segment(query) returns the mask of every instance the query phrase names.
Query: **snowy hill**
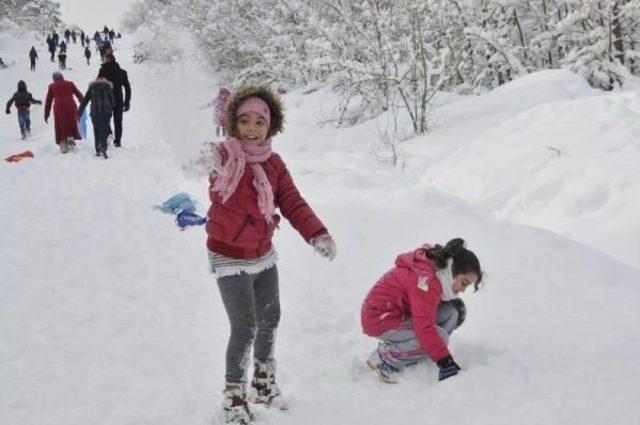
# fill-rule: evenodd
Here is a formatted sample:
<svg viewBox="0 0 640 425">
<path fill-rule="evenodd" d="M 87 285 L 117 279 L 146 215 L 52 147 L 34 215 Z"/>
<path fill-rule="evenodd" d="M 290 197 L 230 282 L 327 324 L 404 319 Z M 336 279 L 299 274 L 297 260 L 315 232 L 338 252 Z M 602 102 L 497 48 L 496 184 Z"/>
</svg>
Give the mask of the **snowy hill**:
<svg viewBox="0 0 640 425">
<path fill-rule="evenodd" d="M 255 408 L 260 423 L 324 425 L 414 423 L 498 424 L 633 424 L 640 420 L 637 384 L 640 344 L 633 325 L 640 320 L 639 254 L 633 236 L 637 234 L 637 148 L 633 115 L 639 110 L 634 92 L 603 93 L 590 90 L 579 78 L 565 72 L 537 73 L 479 98 L 439 98 L 433 133 L 400 145 L 404 171 L 374 159 L 376 122 L 347 129 L 320 128 L 316 123 L 330 112 L 334 98 L 325 89 L 305 95 L 302 90 L 285 96 L 287 127 L 273 147 L 283 156 L 303 193 L 337 239 L 339 254 L 332 264 L 318 257 L 286 223 L 277 234 L 283 315 L 276 347 L 280 370 L 279 381 L 292 403 L 289 413 Z M 133 91 L 132 109 L 125 115 L 123 149 L 111 149 L 109 161 L 93 157 L 91 142 L 82 142 L 75 154 L 61 155 L 52 141 L 53 126 L 42 121 L 42 107 L 32 107 L 34 138 L 21 142 L 14 113 L 0 119 L 1 157 L 30 148 L 36 158 L 0 165 L 0 222 L 4 223 L 0 260 L 0 423 L 4 425 L 211 424 L 219 411 L 228 325 L 214 279 L 208 274 L 203 229 L 177 230 L 170 217 L 150 208 L 178 191 L 190 192 L 200 201 L 198 213 L 207 209 L 207 180 L 186 178 L 180 165 L 213 133 L 210 110 L 199 109 L 216 94 L 216 82 L 192 62 L 159 66 L 132 64 L 132 39 L 116 44 L 118 61 L 129 73 Z M 487 288 L 464 296 L 470 310 L 467 322 L 452 338 L 451 347 L 464 372 L 439 384 L 434 364 L 422 364 L 407 371 L 397 386 L 382 384 L 363 364 L 375 342 L 360 333 L 359 310 L 364 294 L 400 253 L 427 241 L 444 242 L 454 236 L 464 236 L 488 272 Z M 40 40 L 38 72 L 29 74 L 26 53 L 31 43 L 5 36 L 3 49 L 17 56 L 15 66 L 0 72 L 0 90 L 8 98 L 22 77 L 36 97 L 43 100 L 53 67 Z M 82 63 L 79 46 L 71 46 L 68 76 L 83 92 L 98 70 Z"/>
</svg>

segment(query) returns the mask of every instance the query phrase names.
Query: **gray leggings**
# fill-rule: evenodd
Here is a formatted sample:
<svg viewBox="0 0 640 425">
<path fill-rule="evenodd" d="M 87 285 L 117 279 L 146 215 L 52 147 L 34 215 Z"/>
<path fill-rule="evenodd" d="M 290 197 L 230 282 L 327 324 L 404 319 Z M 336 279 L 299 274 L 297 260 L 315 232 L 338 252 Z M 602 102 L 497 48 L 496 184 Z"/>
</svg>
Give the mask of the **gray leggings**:
<svg viewBox="0 0 640 425">
<path fill-rule="evenodd" d="M 428 358 L 421 345 L 415 333 L 411 319 L 409 319 L 401 324 L 400 328 L 389 330 L 377 337 L 380 341 L 378 347 L 379 356 L 386 361 L 399 368 L 419 361 Z M 448 302 L 442 302 L 438 305 L 436 319 L 436 328 L 444 343 L 448 343 L 449 337 L 456 328 L 458 316 L 458 310 Z"/>
<path fill-rule="evenodd" d="M 256 274 L 248 274 L 243 272 L 239 275 L 221 277 L 217 280 L 223 302 L 230 322 L 231 330 L 226 355 L 226 381 L 230 383 L 246 383 L 246 374 L 252 344 L 254 352 L 254 358 L 262 362 L 272 361 L 276 330 L 280 317 L 280 311 L 278 281 L 278 273 L 276 265 Z"/>
</svg>

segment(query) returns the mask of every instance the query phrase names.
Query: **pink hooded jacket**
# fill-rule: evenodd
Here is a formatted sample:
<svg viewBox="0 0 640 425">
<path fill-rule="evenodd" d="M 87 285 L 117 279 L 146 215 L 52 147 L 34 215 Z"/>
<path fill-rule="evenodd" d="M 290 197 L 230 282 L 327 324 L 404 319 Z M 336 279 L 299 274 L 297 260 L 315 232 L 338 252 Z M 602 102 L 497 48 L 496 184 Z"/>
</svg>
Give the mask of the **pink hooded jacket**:
<svg viewBox="0 0 640 425">
<path fill-rule="evenodd" d="M 438 304 L 441 302 L 442 286 L 436 275 L 436 267 L 434 262 L 426 256 L 425 248 L 420 248 L 414 251 L 402 254 L 397 257 L 394 268 L 385 273 L 369 292 L 364 301 L 361 308 L 361 321 L 363 332 L 367 335 L 376 337 L 389 330 L 399 328 L 401 324 L 411 318 L 415 333 L 423 349 L 433 361 L 437 361 L 450 354 L 446 344 L 439 335 L 435 323 Z"/>
</svg>

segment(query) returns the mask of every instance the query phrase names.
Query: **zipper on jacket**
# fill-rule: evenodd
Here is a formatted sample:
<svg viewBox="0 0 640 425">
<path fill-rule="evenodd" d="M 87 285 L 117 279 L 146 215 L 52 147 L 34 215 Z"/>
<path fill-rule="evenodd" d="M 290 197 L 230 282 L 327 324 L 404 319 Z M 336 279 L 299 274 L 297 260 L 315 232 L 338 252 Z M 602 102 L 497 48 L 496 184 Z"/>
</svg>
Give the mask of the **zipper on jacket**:
<svg viewBox="0 0 640 425">
<path fill-rule="evenodd" d="M 235 242 L 239 237 L 242 232 L 245 228 L 249 222 L 250 218 L 250 216 L 246 216 L 244 221 L 243 224 L 238 232 L 237 232 L 232 240 L 232 242 Z"/>
</svg>

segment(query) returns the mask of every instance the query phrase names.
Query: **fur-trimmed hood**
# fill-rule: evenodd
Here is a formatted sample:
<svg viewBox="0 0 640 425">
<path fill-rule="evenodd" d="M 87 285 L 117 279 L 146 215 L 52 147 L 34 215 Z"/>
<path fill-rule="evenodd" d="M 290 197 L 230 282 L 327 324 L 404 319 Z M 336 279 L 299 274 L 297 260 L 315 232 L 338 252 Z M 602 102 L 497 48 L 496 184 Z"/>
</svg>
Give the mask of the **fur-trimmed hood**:
<svg viewBox="0 0 640 425">
<path fill-rule="evenodd" d="M 283 108 L 281 100 L 273 91 L 266 86 L 250 85 L 242 88 L 231 95 L 226 104 L 225 110 L 227 117 L 226 132 L 228 136 L 234 137 L 238 137 L 236 130 L 236 125 L 237 121 L 236 112 L 243 101 L 251 97 L 258 97 L 265 101 L 270 109 L 271 119 L 269 130 L 267 137 L 270 138 L 283 131 L 284 125 L 284 121 Z"/>
<path fill-rule="evenodd" d="M 109 80 L 102 78 L 100 78 L 93 81 L 89 84 L 89 87 L 92 87 L 101 85 L 105 85 L 109 87 L 109 89 L 113 89 L 113 85 Z"/>
</svg>

